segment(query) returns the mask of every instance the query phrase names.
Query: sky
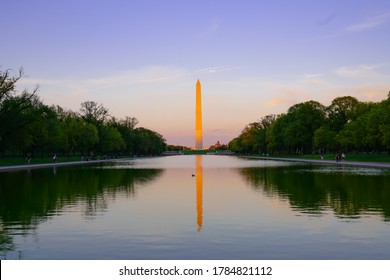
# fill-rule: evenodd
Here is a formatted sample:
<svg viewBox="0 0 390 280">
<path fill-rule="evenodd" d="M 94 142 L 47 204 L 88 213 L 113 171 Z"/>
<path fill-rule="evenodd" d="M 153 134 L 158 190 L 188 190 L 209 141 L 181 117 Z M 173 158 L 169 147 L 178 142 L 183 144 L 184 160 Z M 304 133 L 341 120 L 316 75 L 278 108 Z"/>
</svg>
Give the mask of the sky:
<svg viewBox="0 0 390 280">
<path fill-rule="evenodd" d="M 217 142 L 226 143 L 239 135 L 246 125 L 267 115 L 284 113 L 294 104 L 314 99 L 327 107 L 335 97 L 352 96 L 360 100 L 377 102 L 387 98 L 390 88 L 390 0 L 299 0 L 293 1 L 269 0 L 212 0 L 206 1 L 164 0 L 69 0 L 65 1 L 33 0 L 0 0 L 1 27 L 0 46 L 0 66 L 2 71 L 10 69 L 16 73 L 22 66 L 26 76 L 19 83 L 20 89 L 33 89 L 38 83 L 40 99 L 47 105 L 55 104 L 78 112 L 83 101 L 92 100 L 103 104 L 115 118 L 136 117 L 140 126 L 153 130 L 164 136 L 168 144 L 195 146 L 195 87 L 197 79 L 201 80 L 203 109 L 203 142 L 206 147 Z"/>
</svg>

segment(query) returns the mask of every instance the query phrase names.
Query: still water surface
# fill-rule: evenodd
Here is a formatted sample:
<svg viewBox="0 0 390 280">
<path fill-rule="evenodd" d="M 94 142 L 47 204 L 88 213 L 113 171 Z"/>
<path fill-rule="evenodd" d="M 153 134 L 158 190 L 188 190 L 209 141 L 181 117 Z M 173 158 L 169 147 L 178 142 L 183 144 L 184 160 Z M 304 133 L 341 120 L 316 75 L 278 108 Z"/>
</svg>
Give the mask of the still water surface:
<svg viewBox="0 0 390 280">
<path fill-rule="evenodd" d="M 0 173 L 0 259 L 272 259 L 390 259 L 390 171 L 385 169 L 316 165 L 273 161 L 253 160 L 224 156 L 178 156 L 127 160 L 93 166 L 75 166 Z"/>
</svg>

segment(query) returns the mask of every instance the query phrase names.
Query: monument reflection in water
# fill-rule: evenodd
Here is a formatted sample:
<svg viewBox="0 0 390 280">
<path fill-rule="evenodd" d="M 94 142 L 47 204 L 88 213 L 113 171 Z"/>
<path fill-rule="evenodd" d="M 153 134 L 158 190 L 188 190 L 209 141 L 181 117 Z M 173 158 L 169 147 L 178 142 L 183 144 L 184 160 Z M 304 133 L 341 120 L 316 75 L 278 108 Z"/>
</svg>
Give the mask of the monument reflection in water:
<svg viewBox="0 0 390 280">
<path fill-rule="evenodd" d="M 196 155 L 195 160 L 195 165 L 196 173 L 195 171 L 196 181 L 196 199 L 197 219 L 198 231 L 202 231 L 203 219 L 203 175 L 202 156 L 200 155 Z"/>
</svg>

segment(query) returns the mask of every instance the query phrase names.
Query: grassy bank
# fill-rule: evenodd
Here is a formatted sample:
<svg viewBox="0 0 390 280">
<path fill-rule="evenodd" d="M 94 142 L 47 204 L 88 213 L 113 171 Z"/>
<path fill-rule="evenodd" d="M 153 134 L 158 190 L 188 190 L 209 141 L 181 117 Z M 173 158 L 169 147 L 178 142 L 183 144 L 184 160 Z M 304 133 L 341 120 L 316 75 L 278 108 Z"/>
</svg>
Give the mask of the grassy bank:
<svg viewBox="0 0 390 280">
<path fill-rule="evenodd" d="M 201 155 L 206 154 L 211 151 L 208 150 L 185 150 L 183 151 L 184 155 Z"/>
<path fill-rule="evenodd" d="M 345 161 L 368 162 L 389 163 L 390 163 L 390 154 L 386 153 L 381 154 L 371 153 L 363 153 L 359 154 L 346 154 Z M 316 154 L 298 155 L 278 155 L 270 154 L 267 156 L 271 157 L 282 158 L 292 158 L 307 159 L 316 160 L 320 159 L 320 155 Z M 325 154 L 324 156 L 324 160 L 335 160 L 335 154 Z M 264 155 L 257 154 L 253 156 L 260 156 L 264 157 Z"/>
</svg>

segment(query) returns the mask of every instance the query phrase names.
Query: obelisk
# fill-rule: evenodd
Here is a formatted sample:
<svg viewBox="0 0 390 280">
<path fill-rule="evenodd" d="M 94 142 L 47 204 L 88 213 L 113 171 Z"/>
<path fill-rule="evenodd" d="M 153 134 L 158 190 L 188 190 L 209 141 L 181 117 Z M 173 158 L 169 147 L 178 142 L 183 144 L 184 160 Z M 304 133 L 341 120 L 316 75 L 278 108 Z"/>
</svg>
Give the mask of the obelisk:
<svg viewBox="0 0 390 280">
<path fill-rule="evenodd" d="M 202 136 L 202 113 L 201 94 L 201 85 L 199 80 L 198 78 L 196 85 L 196 113 L 195 120 L 195 149 L 197 150 L 201 150 L 203 149 Z"/>
</svg>

